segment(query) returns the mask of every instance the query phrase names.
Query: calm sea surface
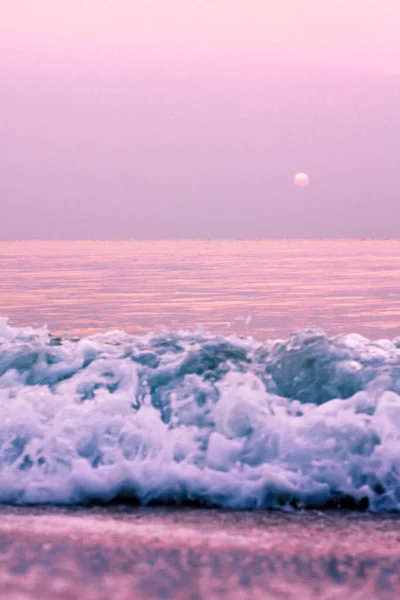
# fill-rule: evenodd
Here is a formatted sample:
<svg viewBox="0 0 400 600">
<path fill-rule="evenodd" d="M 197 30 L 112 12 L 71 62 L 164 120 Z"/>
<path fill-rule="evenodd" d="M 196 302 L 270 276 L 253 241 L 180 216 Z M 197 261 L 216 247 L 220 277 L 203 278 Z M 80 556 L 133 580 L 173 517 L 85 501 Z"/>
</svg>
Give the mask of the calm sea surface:
<svg viewBox="0 0 400 600">
<path fill-rule="evenodd" d="M 321 327 L 331 334 L 354 331 L 371 338 L 400 336 L 400 241 L 347 241 L 343 240 L 315 241 L 282 240 L 278 241 L 197 241 L 45 242 L 0 242 L 0 315 L 9 317 L 15 326 L 47 324 L 55 334 L 84 335 L 111 329 L 122 329 L 132 333 L 169 328 L 192 328 L 198 325 L 213 332 L 248 334 L 257 338 L 282 337 L 302 328 Z"/>
</svg>

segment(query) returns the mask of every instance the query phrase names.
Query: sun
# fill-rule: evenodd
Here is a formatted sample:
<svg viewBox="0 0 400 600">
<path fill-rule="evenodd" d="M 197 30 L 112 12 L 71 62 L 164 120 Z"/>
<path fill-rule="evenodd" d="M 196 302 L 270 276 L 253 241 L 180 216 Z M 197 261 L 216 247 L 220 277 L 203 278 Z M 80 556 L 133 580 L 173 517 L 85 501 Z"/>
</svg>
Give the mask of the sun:
<svg viewBox="0 0 400 600">
<path fill-rule="evenodd" d="M 298 172 L 294 177 L 294 184 L 299 187 L 304 187 L 309 185 L 309 177 L 306 173 L 302 172 Z"/>
</svg>

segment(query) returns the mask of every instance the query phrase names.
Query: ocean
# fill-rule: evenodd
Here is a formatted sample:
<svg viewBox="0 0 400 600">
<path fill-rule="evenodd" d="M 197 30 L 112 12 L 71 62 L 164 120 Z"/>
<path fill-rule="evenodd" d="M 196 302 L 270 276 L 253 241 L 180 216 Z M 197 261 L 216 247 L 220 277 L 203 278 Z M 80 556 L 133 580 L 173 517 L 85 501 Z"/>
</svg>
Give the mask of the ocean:
<svg viewBox="0 0 400 600">
<path fill-rule="evenodd" d="M 16 598 L 80 598 L 80 551 L 87 542 L 97 557 L 85 583 L 105 598 L 389 598 L 398 593 L 400 481 L 400 321 L 400 240 L 259 240 L 241 241 L 0 242 L 0 490 L 1 516 L 0 537 L 0 591 Z M 162 565 L 151 587 L 155 543 Z M 139 545 L 145 556 L 122 559 Z M 187 561 L 193 545 L 200 552 L 192 566 Z M 176 586 L 180 571 L 188 573 L 183 587 Z M 58 560 L 70 566 L 64 574 L 57 571 Z M 56 563 L 53 555 L 41 547 L 58 548 Z"/>
<path fill-rule="evenodd" d="M 0 272 L 2 291 L 0 298 L 0 315 L 6 316 L 18 327 L 47 325 L 52 333 L 83 337 L 116 329 L 135 334 L 202 327 L 211 333 L 248 335 L 258 339 L 282 339 L 304 328 L 322 328 L 329 336 L 354 333 L 373 339 L 399 336 L 399 305 L 397 285 L 400 273 L 400 240 L 257 240 L 252 241 L 200 241 L 0 242 Z"/>
</svg>

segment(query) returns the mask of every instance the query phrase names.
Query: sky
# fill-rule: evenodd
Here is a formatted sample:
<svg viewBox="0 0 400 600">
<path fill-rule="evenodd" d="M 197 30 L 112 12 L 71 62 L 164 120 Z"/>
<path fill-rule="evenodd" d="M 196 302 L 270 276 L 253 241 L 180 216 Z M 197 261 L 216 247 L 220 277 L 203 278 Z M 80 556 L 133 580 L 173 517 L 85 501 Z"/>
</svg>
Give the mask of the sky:
<svg viewBox="0 0 400 600">
<path fill-rule="evenodd" d="M 326 237 L 398 237 L 400 228 L 400 35 L 400 2 L 393 0 L 99 0 L 0 0 L 0 239 L 235 238 Z M 293 176 L 300 170 L 310 175 L 310 185 L 302 189 L 293 185 Z"/>
</svg>

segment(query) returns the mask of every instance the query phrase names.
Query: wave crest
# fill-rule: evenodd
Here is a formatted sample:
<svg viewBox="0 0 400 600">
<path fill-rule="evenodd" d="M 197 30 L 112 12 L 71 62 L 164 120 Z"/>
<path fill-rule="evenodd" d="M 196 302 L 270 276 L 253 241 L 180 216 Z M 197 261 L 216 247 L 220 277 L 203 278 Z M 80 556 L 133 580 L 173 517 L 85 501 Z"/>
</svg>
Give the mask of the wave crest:
<svg viewBox="0 0 400 600">
<path fill-rule="evenodd" d="M 400 509 L 400 339 L 372 342 L 355 334 L 327 338 L 323 331 L 305 330 L 287 339 L 257 342 L 249 338 L 214 336 L 201 331 L 183 331 L 135 336 L 116 331 L 74 341 L 55 338 L 45 329 L 12 328 L 4 318 L 0 322 L 0 501 L 14 503 L 74 503 L 111 500 L 121 496 L 143 502 L 193 502 L 231 508 L 251 509 L 282 506 L 322 507 L 333 503 L 367 507 L 378 512 Z"/>
</svg>

